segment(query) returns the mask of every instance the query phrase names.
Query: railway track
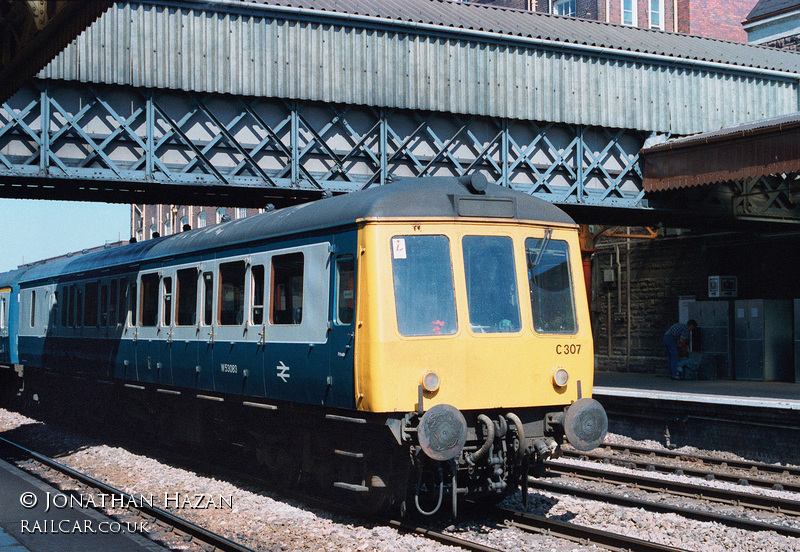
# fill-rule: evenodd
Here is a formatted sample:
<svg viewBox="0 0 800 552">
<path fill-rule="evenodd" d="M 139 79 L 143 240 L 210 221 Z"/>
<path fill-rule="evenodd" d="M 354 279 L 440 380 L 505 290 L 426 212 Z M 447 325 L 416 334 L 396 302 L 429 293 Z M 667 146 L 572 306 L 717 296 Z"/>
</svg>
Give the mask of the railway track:
<svg viewBox="0 0 800 552">
<path fill-rule="evenodd" d="M 116 504 L 125 505 L 129 510 L 131 516 L 144 518 L 157 529 L 158 533 L 149 534 L 150 539 L 161 544 L 159 536 L 169 535 L 185 543 L 192 542 L 202 550 L 220 550 L 226 552 L 254 552 L 248 548 L 161 509 L 153 506 L 133 496 L 66 466 L 52 459 L 4 438 L 0 437 L 0 449 L 5 457 L 10 457 L 19 462 L 34 462 L 48 470 L 52 470 L 77 483 L 79 488 L 98 492 L 109 497 L 116 497 Z"/>
<path fill-rule="evenodd" d="M 529 481 L 529 488 L 542 490 L 553 493 L 564 494 L 632 508 L 641 508 L 648 511 L 660 513 L 671 513 L 687 518 L 705 522 L 712 522 L 749 531 L 772 531 L 784 536 L 800 538 L 800 529 L 793 527 L 782 526 L 744 518 L 739 516 L 720 514 L 698 509 L 673 505 L 653 500 L 639 499 L 608 492 L 604 492 L 585 489 L 571 485 L 554 482 L 531 477 Z"/>
<path fill-rule="evenodd" d="M 557 475 L 574 477 L 586 480 L 613 483 L 647 491 L 673 494 L 677 496 L 709 501 L 794 516 L 800 516 L 800 501 L 790 499 L 768 496 L 751 492 L 727 489 L 706 485 L 646 476 L 636 473 L 615 472 L 595 467 L 561 463 L 557 461 L 546 461 L 546 467 L 549 473 Z"/>
<path fill-rule="evenodd" d="M 638 447 L 633 447 L 614 445 L 603 445 L 604 452 L 593 451 L 589 452 L 582 452 L 567 448 L 564 449 L 564 457 L 608 463 L 633 469 L 640 469 L 653 472 L 699 477 L 710 481 L 715 480 L 762 488 L 800 493 L 800 468 L 736 460 L 728 460 L 713 457 Z M 657 458 L 666 459 L 668 463 L 658 463 Z"/>
<path fill-rule="evenodd" d="M 497 524 L 507 527 L 512 527 L 522 531 L 559 538 L 587 546 L 595 546 L 614 551 L 661 552 L 687 552 L 683 549 L 625 536 L 593 528 L 498 507 L 489 515 Z M 387 522 L 400 531 L 417 533 L 443 544 L 454 546 L 477 552 L 506 552 L 505 549 L 488 546 L 445 533 L 395 520 Z"/>
</svg>

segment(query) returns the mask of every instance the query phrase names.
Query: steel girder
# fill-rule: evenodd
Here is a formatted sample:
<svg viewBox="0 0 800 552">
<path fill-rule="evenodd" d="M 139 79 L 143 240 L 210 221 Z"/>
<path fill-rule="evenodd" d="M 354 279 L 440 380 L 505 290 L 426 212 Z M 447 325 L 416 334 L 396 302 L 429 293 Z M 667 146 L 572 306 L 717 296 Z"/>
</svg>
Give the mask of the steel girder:
<svg viewBox="0 0 800 552">
<path fill-rule="evenodd" d="M 637 156 L 645 137 L 637 131 L 362 106 L 326 104 L 315 102 L 105 86 L 74 82 L 36 80 L 15 94 L 0 108 L 0 195 L 7 197 L 38 197 L 140 203 L 216 204 L 261 206 L 271 198 L 284 203 L 307 200 L 329 192 L 334 193 L 354 191 L 404 176 L 459 175 L 481 170 L 496 182 L 560 204 L 642 208 L 644 194 Z"/>
</svg>

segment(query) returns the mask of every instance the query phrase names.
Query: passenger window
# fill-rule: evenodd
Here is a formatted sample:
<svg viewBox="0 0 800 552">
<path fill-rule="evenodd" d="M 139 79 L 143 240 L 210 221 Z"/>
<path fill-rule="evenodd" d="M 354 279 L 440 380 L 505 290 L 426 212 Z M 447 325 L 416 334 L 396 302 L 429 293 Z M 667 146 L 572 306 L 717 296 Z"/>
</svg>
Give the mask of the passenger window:
<svg viewBox="0 0 800 552">
<path fill-rule="evenodd" d="M 147 274 L 141 276 L 141 326 L 156 326 L 157 322 L 158 306 L 158 288 L 159 278 L 158 274 Z"/>
<path fill-rule="evenodd" d="M 137 318 L 137 286 L 136 281 L 132 281 L 129 285 L 125 300 L 127 305 L 127 309 L 130 311 L 130 324 L 135 326 Z"/>
<path fill-rule="evenodd" d="M 108 285 L 101 285 L 100 290 L 100 326 L 108 326 Z"/>
<path fill-rule="evenodd" d="M 30 298 L 30 327 L 35 327 L 36 299 L 36 291 L 31 289 Z"/>
<path fill-rule="evenodd" d="M 349 325 L 353 322 L 354 310 L 354 260 L 353 256 L 345 256 L 337 259 L 336 266 L 336 323 L 342 325 Z"/>
<path fill-rule="evenodd" d="M 245 278 L 246 270 L 244 261 L 238 261 L 229 263 L 222 263 L 219 268 L 220 280 L 219 316 L 218 320 L 220 325 L 241 325 L 244 320 L 244 298 Z"/>
<path fill-rule="evenodd" d="M 75 319 L 76 327 L 80 327 L 82 325 L 83 317 L 83 309 L 84 305 L 83 298 L 83 288 L 79 286 L 76 286 L 77 290 L 76 305 L 76 317 Z"/>
<path fill-rule="evenodd" d="M 254 265 L 251 269 L 252 310 L 251 319 L 251 323 L 255 325 L 263 324 L 264 317 L 265 275 L 265 270 L 264 265 Z"/>
<path fill-rule="evenodd" d="M 68 322 L 70 327 L 75 327 L 76 302 L 77 302 L 76 286 L 71 284 L 70 288 L 69 311 L 69 318 Z"/>
<path fill-rule="evenodd" d="M 171 312 L 172 314 L 172 277 L 165 277 L 163 280 L 163 297 L 162 320 L 162 326 L 170 326 L 172 322 Z"/>
<path fill-rule="evenodd" d="M 211 326 L 213 321 L 213 272 L 205 272 L 203 276 L 203 284 L 204 288 L 203 291 L 203 323 L 207 326 Z"/>
<path fill-rule="evenodd" d="M 5 317 L 6 309 L 6 300 L 7 299 L 4 298 L 0 299 L 0 329 L 4 329 L 6 325 Z"/>
<path fill-rule="evenodd" d="M 108 325 L 111 326 L 115 326 L 117 322 L 118 291 L 118 281 L 115 279 L 110 282 L 109 308 Z"/>
<path fill-rule="evenodd" d="M 405 336 L 418 336 L 451 335 L 457 332 L 457 324 L 452 267 L 449 240 L 445 235 L 415 235 L 413 236 L 396 236 L 391 239 L 393 282 L 399 333 Z"/>
<path fill-rule="evenodd" d="M 61 326 L 66 328 L 68 324 L 69 308 L 69 287 L 64 287 L 62 291 L 61 319 Z"/>
<path fill-rule="evenodd" d="M 519 300 L 512 238 L 503 236 L 465 236 L 462 240 L 469 315 L 471 329 L 478 333 L 493 333 L 520 332 L 521 326 Z"/>
<path fill-rule="evenodd" d="M 58 301 L 58 292 L 54 290 L 52 297 L 52 302 L 50 315 L 51 323 L 51 327 L 57 327 L 58 323 L 58 310 L 59 306 Z"/>
<path fill-rule="evenodd" d="M 191 326 L 196 324 L 198 270 L 194 268 L 177 270 L 177 311 L 176 318 L 178 326 Z"/>
<path fill-rule="evenodd" d="M 98 298 L 99 286 L 97 282 L 86 283 L 85 290 L 85 303 L 84 326 L 90 327 L 97 326 L 98 316 Z"/>
<path fill-rule="evenodd" d="M 570 267 L 568 246 L 566 241 L 528 238 L 525 243 L 530 284 L 531 304 L 535 331 L 539 333 L 573 334 L 577 332 L 577 325 Z"/>
<path fill-rule="evenodd" d="M 298 252 L 284 255 L 278 255 L 272 258 L 272 289 L 270 323 L 277 324 L 299 325 L 302 320 L 303 292 L 303 274 L 304 260 L 303 253 Z"/>
</svg>

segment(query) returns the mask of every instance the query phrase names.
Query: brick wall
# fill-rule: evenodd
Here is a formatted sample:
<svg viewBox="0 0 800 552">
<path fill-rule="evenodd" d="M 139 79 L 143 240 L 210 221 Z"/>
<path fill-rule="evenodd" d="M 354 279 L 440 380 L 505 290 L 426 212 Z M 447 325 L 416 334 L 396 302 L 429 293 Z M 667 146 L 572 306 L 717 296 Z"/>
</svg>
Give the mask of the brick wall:
<svg viewBox="0 0 800 552">
<path fill-rule="evenodd" d="M 747 34 L 743 29 L 741 23 L 756 4 L 758 0 L 689 0 L 691 4 L 689 21 L 690 25 L 688 33 L 707 37 L 740 42 L 747 42 Z"/>
<path fill-rule="evenodd" d="M 713 236 L 694 236 L 690 234 L 648 241 L 632 242 L 630 250 L 630 357 L 627 356 L 628 311 L 626 274 L 628 262 L 627 249 L 623 241 L 619 247 L 622 279 L 618 290 L 617 282 L 605 285 L 602 281 L 603 270 L 616 267 L 615 249 L 604 249 L 593 256 L 593 297 L 592 314 L 597 366 L 599 370 L 659 373 L 665 370 L 666 362 L 662 341 L 664 331 L 678 320 L 678 300 L 680 296 L 693 295 L 699 300 L 707 300 L 708 275 L 737 275 L 739 298 L 792 299 L 800 296 L 800 290 L 790 275 L 800 272 L 800 255 L 787 255 L 786 251 L 797 251 L 800 246 L 800 237 L 762 238 L 755 234 L 729 234 Z"/>
</svg>

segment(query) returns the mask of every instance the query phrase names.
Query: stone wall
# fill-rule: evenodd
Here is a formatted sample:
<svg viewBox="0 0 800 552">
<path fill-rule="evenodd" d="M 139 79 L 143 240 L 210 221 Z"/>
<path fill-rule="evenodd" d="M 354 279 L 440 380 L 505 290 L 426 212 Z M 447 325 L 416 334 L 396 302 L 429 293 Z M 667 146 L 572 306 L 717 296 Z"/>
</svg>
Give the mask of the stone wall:
<svg viewBox="0 0 800 552">
<path fill-rule="evenodd" d="M 714 275 L 734 275 L 738 277 L 738 297 L 744 299 L 793 299 L 800 296 L 800 289 L 795 276 L 800 270 L 800 235 L 767 236 L 733 233 L 704 235 L 688 234 L 661 236 L 654 240 L 631 240 L 629 253 L 625 240 L 617 240 L 616 246 L 603 245 L 593 258 L 592 315 L 597 370 L 662 373 L 667 363 L 662 342 L 664 331 L 678 320 L 680 296 L 695 296 L 697 300 L 708 300 L 708 277 Z M 614 270 L 615 282 L 603 283 L 604 271 Z M 628 307 L 628 259 L 630 259 L 630 311 Z M 618 274 L 616 248 L 619 252 L 620 269 Z"/>
</svg>

